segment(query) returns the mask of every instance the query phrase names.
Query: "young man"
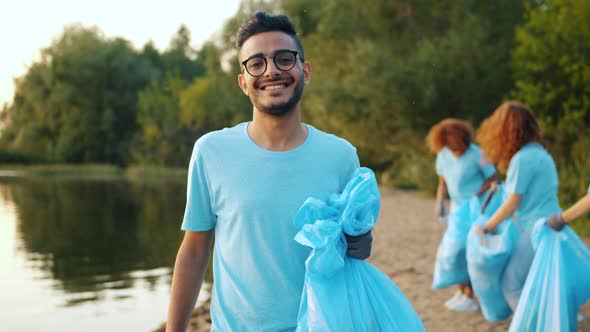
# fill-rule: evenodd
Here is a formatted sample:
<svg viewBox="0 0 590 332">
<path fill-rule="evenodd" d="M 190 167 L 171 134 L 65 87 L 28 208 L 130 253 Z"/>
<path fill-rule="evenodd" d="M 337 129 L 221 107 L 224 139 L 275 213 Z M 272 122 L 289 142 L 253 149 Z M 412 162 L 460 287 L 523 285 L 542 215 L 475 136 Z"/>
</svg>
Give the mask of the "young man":
<svg viewBox="0 0 590 332">
<path fill-rule="evenodd" d="M 207 268 L 211 242 L 214 234 L 213 271 L 214 281 L 211 307 L 212 331 L 295 331 L 304 278 L 305 264 L 310 251 L 293 240 L 297 230 L 292 223 L 298 209 L 309 196 L 327 200 L 329 195 L 341 191 L 359 164 L 355 148 L 345 140 L 318 130 L 301 122 L 300 98 L 311 77 L 311 65 L 304 61 L 303 48 L 289 19 L 283 15 L 274 16 L 257 11 L 239 30 L 237 36 L 238 58 L 243 67 L 238 79 L 239 86 L 250 99 L 253 106 L 253 121 L 203 135 L 195 144 L 189 168 L 186 208 L 182 228 L 186 233 L 177 256 L 172 284 L 167 331 L 185 331 Z M 371 233 L 357 237 L 347 237 L 349 257 L 364 259 L 370 255 Z"/>
</svg>

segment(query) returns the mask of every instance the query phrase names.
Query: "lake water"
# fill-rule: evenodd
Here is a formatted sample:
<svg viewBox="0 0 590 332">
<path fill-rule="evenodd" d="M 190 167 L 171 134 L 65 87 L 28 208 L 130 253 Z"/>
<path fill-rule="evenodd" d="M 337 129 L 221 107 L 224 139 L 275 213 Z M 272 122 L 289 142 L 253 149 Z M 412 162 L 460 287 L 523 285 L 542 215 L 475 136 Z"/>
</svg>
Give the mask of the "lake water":
<svg viewBox="0 0 590 332">
<path fill-rule="evenodd" d="M 179 229 L 185 205 L 185 180 L 130 181 L 121 176 L 102 177 L 42 176 L 20 176 L 9 172 L 0 174 L 0 331 L 85 331 L 89 332 L 122 331 L 148 332 L 157 328 L 166 318 L 172 269 L 176 253 L 183 234 Z"/>
</svg>

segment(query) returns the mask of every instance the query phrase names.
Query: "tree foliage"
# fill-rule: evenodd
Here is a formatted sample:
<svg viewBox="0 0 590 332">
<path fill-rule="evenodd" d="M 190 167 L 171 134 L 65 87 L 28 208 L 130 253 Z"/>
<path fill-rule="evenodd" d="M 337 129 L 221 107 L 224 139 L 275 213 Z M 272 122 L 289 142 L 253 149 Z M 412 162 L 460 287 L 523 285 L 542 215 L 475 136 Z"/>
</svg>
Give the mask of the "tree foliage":
<svg viewBox="0 0 590 332">
<path fill-rule="evenodd" d="M 526 13 L 526 23 L 516 31 L 517 46 L 513 52 L 512 59 L 516 84 L 511 96 L 527 103 L 540 117 L 547 144 L 558 161 L 561 177 L 561 192 L 567 195 L 563 201 L 570 202 L 583 195 L 590 180 L 590 155 L 587 150 L 590 143 L 590 59 L 590 2 L 583 0 L 553 0 L 551 1 L 539 1 L 537 6 L 531 6 Z"/>
<path fill-rule="evenodd" d="M 66 28 L 63 35 L 42 51 L 41 60 L 33 64 L 27 73 L 17 81 L 14 100 L 6 116 L 8 122 L 2 133 L 2 142 L 12 148 L 43 153 L 54 159 L 72 162 L 98 162 L 123 163 L 129 159 L 129 144 L 136 131 L 137 92 L 146 86 L 152 74 L 152 68 L 148 62 L 141 60 L 125 39 L 106 39 L 99 30 L 75 25 Z"/>
<path fill-rule="evenodd" d="M 562 147 L 561 153 L 567 153 L 581 134 L 588 136 L 587 128 L 590 124 L 590 45 L 588 41 L 590 34 L 590 2 L 581 0 L 556 0 L 545 2 L 527 11 L 527 23 L 516 31 L 518 45 L 513 52 L 514 74 L 516 81 L 516 87 L 512 93 L 514 97 L 522 100 L 542 116 L 544 126 L 551 142 Z"/>
</svg>

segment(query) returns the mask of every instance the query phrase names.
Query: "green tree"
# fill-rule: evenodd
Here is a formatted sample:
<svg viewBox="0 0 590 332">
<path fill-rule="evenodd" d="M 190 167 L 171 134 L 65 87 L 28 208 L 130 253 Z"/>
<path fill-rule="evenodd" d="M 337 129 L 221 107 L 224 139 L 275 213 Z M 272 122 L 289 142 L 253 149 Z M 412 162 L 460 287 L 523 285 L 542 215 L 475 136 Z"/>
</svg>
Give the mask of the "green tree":
<svg viewBox="0 0 590 332">
<path fill-rule="evenodd" d="M 105 162 L 123 164 L 128 161 L 129 145 L 137 129 L 136 116 L 137 92 L 147 85 L 152 75 L 152 68 L 148 62 L 142 60 L 125 39 L 106 39 L 98 29 L 74 25 L 65 28 L 64 33 L 48 47 L 42 50 L 41 60 L 33 64 L 27 73 L 17 81 L 14 101 L 8 112 L 6 127 L 2 133 L 2 143 L 12 148 L 32 151 L 46 154 L 54 159 L 70 162 Z"/>
<path fill-rule="evenodd" d="M 547 145 L 557 162 L 560 175 L 560 198 L 565 205 L 570 204 L 584 194 L 587 186 L 590 182 L 590 157 L 588 150 L 590 139 L 590 72 L 590 2 L 583 0 L 552 0 L 550 1 L 537 1 L 538 5 L 529 7 L 526 14 L 526 23 L 516 31 L 517 46 L 512 56 L 516 86 L 509 96 L 520 100 L 529 105 L 540 118 Z"/>
<path fill-rule="evenodd" d="M 517 30 L 516 35 L 518 46 L 513 53 L 514 74 L 516 79 L 516 87 L 512 92 L 511 96 L 526 103 L 541 117 L 547 137 L 554 150 L 565 157 L 571 157 L 572 147 L 582 136 L 589 136 L 587 128 L 590 124 L 590 45 L 588 41 L 590 37 L 590 2 L 582 0 L 553 0 L 542 2 L 539 6 L 528 8 L 526 24 Z"/>
<path fill-rule="evenodd" d="M 174 36 L 172 36 L 169 47 L 161 56 L 161 59 L 163 66 L 161 70 L 166 73 L 178 72 L 183 81 L 188 82 L 192 81 L 195 77 L 204 75 L 204 65 L 197 59 L 197 52 L 190 46 L 190 30 L 182 24 Z"/>
<path fill-rule="evenodd" d="M 244 121 L 251 117 L 252 107 L 248 99 L 240 89 L 237 83 L 237 60 L 234 56 L 229 58 L 230 71 L 223 70 L 222 65 L 223 51 L 211 42 L 204 45 L 200 53 L 202 60 L 206 67 L 207 76 L 196 79 L 182 94 L 180 99 L 181 111 L 181 118 L 183 125 L 192 128 L 198 132 L 199 136 L 209 131 L 233 125 L 239 122 Z"/>
<path fill-rule="evenodd" d="M 133 159 L 137 162 L 144 164 L 155 164 L 165 166 L 184 166 L 190 155 L 190 148 L 195 136 L 192 130 L 182 125 L 180 119 L 180 96 L 187 84 L 176 72 L 168 75 L 161 84 L 154 80 L 150 87 L 139 93 L 139 106 L 138 121 L 141 127 L 134 144 Z"/>
</svg>

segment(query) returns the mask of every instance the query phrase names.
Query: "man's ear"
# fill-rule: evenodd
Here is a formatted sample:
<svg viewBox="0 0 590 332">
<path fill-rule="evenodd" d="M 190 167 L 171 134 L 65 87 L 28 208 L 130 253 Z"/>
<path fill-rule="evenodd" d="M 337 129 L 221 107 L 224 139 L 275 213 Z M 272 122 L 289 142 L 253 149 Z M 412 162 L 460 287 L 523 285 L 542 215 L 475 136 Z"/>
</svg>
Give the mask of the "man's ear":
<svg viewBox="0 0 590 332">
<path fill-rule="evenodd" d="M 243 73 L 240 73 L 237 78 L 238 78 L 238 83 L 240 87 L 244 93 L 244 94 L 248 96 L 248 93 L 246 79 Z"/>
<path fill-rule="evenodd" d="M 303 65 L 304 79 L 304 84 L 307 85 L 309 84 L 311 77 L 311 72 L 312 70 L 311 65 L 309 62 L 305 62 Z"/>
</svg>

